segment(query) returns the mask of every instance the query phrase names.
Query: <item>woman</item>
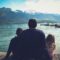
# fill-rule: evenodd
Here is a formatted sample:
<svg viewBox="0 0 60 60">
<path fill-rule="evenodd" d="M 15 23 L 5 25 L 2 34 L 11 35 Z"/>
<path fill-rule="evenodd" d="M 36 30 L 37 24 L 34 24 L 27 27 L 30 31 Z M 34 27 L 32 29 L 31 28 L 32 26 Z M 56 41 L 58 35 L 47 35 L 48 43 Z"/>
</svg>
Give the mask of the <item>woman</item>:
<svg viewBox="0 0 60 60">
<path fill-rule="evenodd" d="M 52 60 L 58 60 L 58 58 L 54 53 L 55 47 L 56 49 L 55 41 L 55 37 L 53 35 L 49 34 L 46 39 L 46 43 L 48 50 L 49 53 L 52 58 Z"/>
</svg>

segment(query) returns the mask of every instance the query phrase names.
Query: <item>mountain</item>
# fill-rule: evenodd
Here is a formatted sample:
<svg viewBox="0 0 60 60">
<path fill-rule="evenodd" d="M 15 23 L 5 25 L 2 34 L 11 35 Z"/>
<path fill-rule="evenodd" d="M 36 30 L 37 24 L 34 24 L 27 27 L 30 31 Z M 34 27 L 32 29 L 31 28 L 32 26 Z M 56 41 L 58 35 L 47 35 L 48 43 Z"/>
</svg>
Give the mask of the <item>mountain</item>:
<svg viewBox="0 0 60 60">
<path fill-rule="evenodd" d="M 35 18 L 38 22 L 60 22 L 60 15 L 58 14 L 51 14 L 39 13 L 30 13 L 24 12 L 20 10 L 13 11 L 9 8 L 8 8 L 2 7 L 4 8 L 0 8 L 0 23 L 24 23 L 29 22 L 27 21 L 31 18 Z"/>
</svg>

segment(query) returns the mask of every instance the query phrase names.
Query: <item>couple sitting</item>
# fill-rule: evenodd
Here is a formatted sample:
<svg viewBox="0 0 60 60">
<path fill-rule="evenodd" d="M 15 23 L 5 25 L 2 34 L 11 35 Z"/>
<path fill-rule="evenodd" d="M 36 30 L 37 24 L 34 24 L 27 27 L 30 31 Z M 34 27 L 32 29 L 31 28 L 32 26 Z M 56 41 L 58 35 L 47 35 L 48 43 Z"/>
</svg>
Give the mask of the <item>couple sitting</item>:
<svg viewBox="0 0 60 60">
<path fill-rule="evenodd" d="M 28 23 L 29 29 L 24 30 L 24 31 L 20 28 L 18 28 L 16 32 L 17 36 L 12 39 L 10 43 L 8 51 L 5 57 L 5 60 L 8 60 L 8 58 L 11 52 L 12 52 L 12 60 L 34 60 L 32 59 L 37 60 L 52 60 L 53 50 L 54 52 L 55 47 L 55 43 L 54 36 L 50 35 L 48 35 L 48 36 L 45 40 L 45 35 L 43 31 L 36 29 L 35 29 L 37 25 L 37 23 L 35 19 L 30 19 Z"/>
</svg>

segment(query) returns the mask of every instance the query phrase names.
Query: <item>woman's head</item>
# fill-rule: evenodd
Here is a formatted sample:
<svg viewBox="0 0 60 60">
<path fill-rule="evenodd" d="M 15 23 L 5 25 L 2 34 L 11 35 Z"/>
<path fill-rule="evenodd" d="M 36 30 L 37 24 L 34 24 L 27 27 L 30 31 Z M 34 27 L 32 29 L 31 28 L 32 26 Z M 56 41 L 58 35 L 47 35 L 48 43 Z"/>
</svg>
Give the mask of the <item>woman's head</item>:
<svg viewBox="0 0 60 60">
<path fill-rule="evenodd" d="M 46 42 L 50 43 L 54 43 L 55 41 L 55 37 L 51 34 L 49 34 L 46 39 Z"/>
</svg>

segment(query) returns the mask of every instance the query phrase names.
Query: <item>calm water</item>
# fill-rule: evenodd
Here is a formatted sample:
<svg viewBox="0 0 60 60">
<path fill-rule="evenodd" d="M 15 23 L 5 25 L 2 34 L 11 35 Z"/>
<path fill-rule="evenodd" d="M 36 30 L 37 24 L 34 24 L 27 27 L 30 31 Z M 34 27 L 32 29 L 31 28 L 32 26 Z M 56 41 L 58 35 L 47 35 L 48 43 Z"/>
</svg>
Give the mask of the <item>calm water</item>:
<svg viewBox="0 0 60 60">
<path fill-rule="evenodd" d="M 3 24 L 5 25 L 0 25 L 0 51 L 7 51 L 10 41 L 15 35 L 16 29 L 20 27 L 24 29 L 27 29 L 28 28 L 27 24 Z M 59 53 L 60 51 L 60 28 L 58 28 L 47 26 L 40 26 L 40 24 L 38 24 L 37 27 L 37 29 L 43 30 L 46 36 L 49 34 L 49 33 L 54 35 L 55 36 L 56 46 L 56 52 Z"/>
</svg>

